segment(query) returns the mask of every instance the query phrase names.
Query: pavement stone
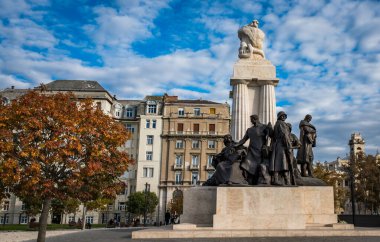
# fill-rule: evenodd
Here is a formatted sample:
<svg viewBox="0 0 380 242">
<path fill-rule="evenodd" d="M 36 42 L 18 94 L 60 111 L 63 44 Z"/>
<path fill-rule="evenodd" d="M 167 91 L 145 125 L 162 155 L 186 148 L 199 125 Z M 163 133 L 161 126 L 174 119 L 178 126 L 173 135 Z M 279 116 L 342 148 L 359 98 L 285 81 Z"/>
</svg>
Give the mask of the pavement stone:
<svg viewBox="0 0 380 242">
<path fill-rule="evenodd" d="M 132 240 L 131 237 L 132 232 L 140 229 L 119 228 L 121 229 L 99 229 L 87 230 L 77 233 L 66 234 L 47 238 L 46 242 L 119 242 L 173 242 L 177 241 L 186 242 L 257 242 L 380 242 L 380 237 L 286 237 L 264 238 L 224 238 L 226 239 L 218 238 L 210 238 L 188 239 L 140 239 Z M 35 240 L 29 240 L 26 242 L 34 242 Z"/>
</svg>

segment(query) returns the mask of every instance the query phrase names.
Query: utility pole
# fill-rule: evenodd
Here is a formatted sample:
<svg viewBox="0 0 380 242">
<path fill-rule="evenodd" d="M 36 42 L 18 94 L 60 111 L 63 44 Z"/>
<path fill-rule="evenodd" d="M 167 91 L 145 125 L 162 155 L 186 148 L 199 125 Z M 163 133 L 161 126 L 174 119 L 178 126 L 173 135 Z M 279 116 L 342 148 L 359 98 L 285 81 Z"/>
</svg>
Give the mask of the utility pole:
<svg viewBox="0 0 380 242">
<path fill-rule="evenodd" d="M 352 218 L 353 224 L 355 227 L 355 217 L 356 213 L 355 202 L 355 176 L 354 172 L 355 168 L 355 162 L 356 158 L 354 153 L 352 152 L 350 156 L 351 159 L 350 164 L 350 173 L 351 187 L 350 185 L 351 193 L 351 198 L 352 214 Z"/>
</svg>

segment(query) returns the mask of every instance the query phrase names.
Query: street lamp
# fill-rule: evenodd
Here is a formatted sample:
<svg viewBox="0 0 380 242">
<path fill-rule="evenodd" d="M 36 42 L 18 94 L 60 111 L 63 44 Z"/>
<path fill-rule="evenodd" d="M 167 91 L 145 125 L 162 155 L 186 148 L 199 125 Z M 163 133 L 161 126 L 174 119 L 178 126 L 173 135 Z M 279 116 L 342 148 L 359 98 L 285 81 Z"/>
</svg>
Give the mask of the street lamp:
<svg viewBox="0 0 380 242">
<path fill-rule="evenodd" d="M 355 216 L 356 212 L 355 205 L 355 176 L 354 172 L 355 166 L 355 154 L 352 153 L 351 155 L 350 170 L 350 176 L 351 184 L 350 188 L 351 192 L 351 197 L 352 215 L 353 224 L 355 227 Z"/>
<path fill-rule="evenodd" d="M 150 191 L 150 184 L 146 183 L 145 186 L 145 199 L 144 214 L 144 227 L 146 226 L 146 222 L 147 206 L 148 194 Z"/>
</svg>

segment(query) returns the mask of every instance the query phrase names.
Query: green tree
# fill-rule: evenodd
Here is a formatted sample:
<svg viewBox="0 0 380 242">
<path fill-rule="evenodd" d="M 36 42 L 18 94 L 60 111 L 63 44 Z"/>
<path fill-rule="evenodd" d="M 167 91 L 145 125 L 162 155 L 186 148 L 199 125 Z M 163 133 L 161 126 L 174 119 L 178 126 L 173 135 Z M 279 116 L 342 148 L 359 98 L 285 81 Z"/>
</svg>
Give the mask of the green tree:
<svg viewBox="0 0 380 242">
<path fill-rule="evenodd" d="M 380 165 L 376 161 L 376 157 L 369 155 L 368 156 L 360 152 L 357 157 L 355 157 L 354 167 L 355 175 L 355 198 L 357 202 L 363 204 L 365 210 L 371 211 L 372 214 L 377 213 L 380 205 Z"/>
<path fill-rule="evenodd" d="M 127 206 L 127 212 L 131 213 L 137 216 L 142 216 L 144 213 L 146 208 L 147 214 L 153 213 L 159 201 L 157 195 L 153 192 L 135 192 L 128 197 L 128 200 L 126 204 Z"/>
<path fill-rule="evenodd" d="M 48 214 L 50 210 L 53 199 L 65 200 L 73 197 L 84 203 L 95 200 L 101 197 L 115 197 L 119 188 L 119 177 L 127 170 L 129 162 L 127 153 L 119 148 L 126 142 L 129 136 L 124 126 L 111 118 L 95 107 L 92 100 L 77 100 L 73 94 L 66 94 L 60 93 L 54 94 L 48 93 L 42 94 L 38 91 L 32 91 L 13 101 L 10 105 L 0 104 L 0 179 L 4 186 L 12 187 L 12 192 L 24 201 L 31 198 L 39 198 L 42 202 L 42 208 L 37 242 L 45 241 Z"/>
</svg>

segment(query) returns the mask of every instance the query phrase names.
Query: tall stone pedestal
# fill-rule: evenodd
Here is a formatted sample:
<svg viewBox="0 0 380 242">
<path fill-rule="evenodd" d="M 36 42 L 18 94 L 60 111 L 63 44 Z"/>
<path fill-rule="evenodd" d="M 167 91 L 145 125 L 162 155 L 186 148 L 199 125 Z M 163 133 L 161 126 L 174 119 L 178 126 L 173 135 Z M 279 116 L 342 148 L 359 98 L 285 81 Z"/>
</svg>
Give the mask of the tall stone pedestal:
<svg viewBox="0 0 380 242">
<path fill-rule="evenodd" d="M 259 115 L 260 121 L 265 124 L 272 122 L 273 126 L 276 120 L 276 100 L 274 87 L 278 85 L 279 79 L 276 78 L 276 68 L 271 62 L 265 59 L 253 60 L 255 59 L 239 59 L 234 65 L 233 70 L 233 74 L 230 80 L 230 84 L 232 87 L 232 97 L 233 101 L 232 106 L 232 135 L 234 140 L 239 140 L 243 137 L 246 130 L 251 126 L 249 116 L 255 114 Z"/>
<path fill-rule="evenodd" d="M 212 224 L 213 229 L 224 230 L 233 229 L 248 230 L 263 229 L 305 229 L 307 225 L 317 224 L 322 226 L 337 223 L 337 217 L 334 213 L 334 208 L 333 187 L 322 186 L 320 187 L 212 187 L 207 187 L 193 188 L 184 192 L 184 213 L 181 219 L 181 223 L 188 223 L 200 225 Z"/>
</svg>

